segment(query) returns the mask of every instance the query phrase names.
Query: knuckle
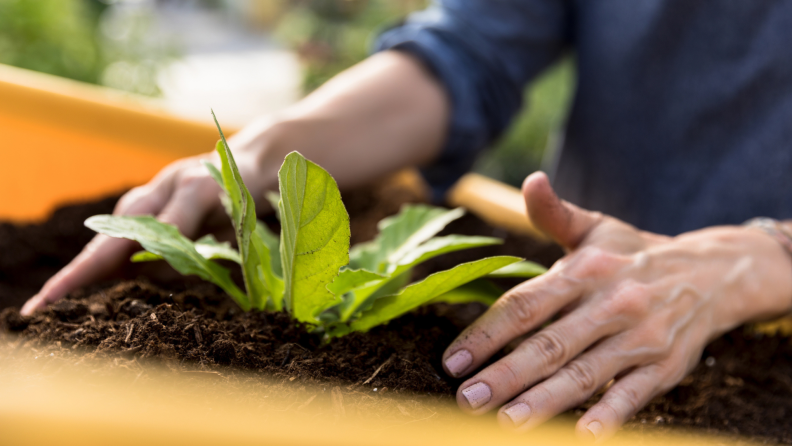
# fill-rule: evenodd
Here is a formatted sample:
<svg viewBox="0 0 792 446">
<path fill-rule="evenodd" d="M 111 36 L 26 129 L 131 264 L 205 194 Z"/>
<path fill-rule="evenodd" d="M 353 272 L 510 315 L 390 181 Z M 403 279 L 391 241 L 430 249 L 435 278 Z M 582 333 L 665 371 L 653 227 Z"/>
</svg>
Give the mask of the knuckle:
<svg viewBox="0 0 792 446">
<path fill-rule="evenodd" d="M 615 389 L 611 398 L 605 402 L 606 406 L 609 407 L 618 418 L 628 417 L 637 412 L 643 407 L 643 399 L 636 389 L 628 386 L 626 386 Z M 614 406 L 616 406 L 615 401 L 620 400 L 622 406 L 626 409 L 626 413 L 621 414 Z"/>
<path fill-rule="evenodd" d="M 575 361 L 565 366 L 565 375 L 574 382 L 576 387 L 584 394 L 582 396 L 586 397 L 597 389 L 598 381 L 596 372 L 590 362 L 582 361 Z"/>
<path fill-rule="evenodd" d="M 580 279 L 592 279 L 612 275 L 618 267 L 622 264 L 624 259 L 620 256 L 595 246 L 588 246 L 581 249 L 577 254 L 574 259 L 570 259 L 569 266 L 569 270 L 570 274 Z"/>
<path fill-rule="evenodd" d="M 119 215 L 125 214 L 129 212 L 148 195 L 149 191 L 146 186 L 139 186 L 131 189 L 120 198 L 114 209 L 114 214 Z"/>
<path fill-rule="evenodd" d="M 529 341 L 538 355 L 544 363 L 547 368 L 553 368 L 559 364 L 565 362 L 568 357 L 568 353 L 569 349 L 566 344 L 562 336 L 552 330 L 544 330 L 534 335 Z"/>
<path fill-rule="evenodd" d="M 612 316 L 617 316 L 628 317 L 640 320 L 646 317 L 649 313 L 652 295 L 648 288 L 645 284 L 630 279 L 621 282 L 617 287 L 614 293 L 610 294 L 606 299 L 603 308 L 607 315 Z"/>
<path fill-rule="evenodd" d="M 505 387 L 513 389 L 519 387 L 526 388 L 528 384 L 524 382 L 519 365 L 512 361 L 508 357 L 492 365 L 492 372 L 496 378 L 491 381 L 506 385 Z"/>
<path fill-rule="evenodd" d="M 525 293 L 511 293 L 506 295 L 504 299 L 502 299 L 505 312 L 519 326 L 524 326 L 529 325 L 535 322 L 540 312 L 539 305 L 539 300 L 531 294 Z"/>
</svg>

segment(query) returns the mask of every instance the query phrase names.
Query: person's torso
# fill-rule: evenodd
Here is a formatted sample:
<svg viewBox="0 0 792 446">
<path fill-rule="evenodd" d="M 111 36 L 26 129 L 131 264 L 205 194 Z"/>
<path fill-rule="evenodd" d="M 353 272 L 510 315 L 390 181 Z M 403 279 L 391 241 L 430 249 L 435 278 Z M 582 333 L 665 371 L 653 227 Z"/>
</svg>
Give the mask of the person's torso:
<svg viewBox="0 0 792 446">
<path fill-rule="evenodd" d="M 717 224 L 735 224 L 758 215 L 792 219 L 792 2 L 785 0 L 766 1 L 710 0 L 579 0 L 575 4 L 573 43 L 576 51 L 579 75 L 578 86 L 554 180 L 562 196 L 583 206 L 611 214 L 649 231 L 672 234 Z"/>
</svg>

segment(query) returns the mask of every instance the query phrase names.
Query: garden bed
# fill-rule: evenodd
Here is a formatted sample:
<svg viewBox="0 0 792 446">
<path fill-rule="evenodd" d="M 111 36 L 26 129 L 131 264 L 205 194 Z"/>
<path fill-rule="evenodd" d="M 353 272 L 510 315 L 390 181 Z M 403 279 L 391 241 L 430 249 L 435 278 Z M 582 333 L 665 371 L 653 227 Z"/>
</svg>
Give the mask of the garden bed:
<svg viewBox="0 0 792 446">
<path fill-rule="evenodd" d="M 229 367 L 268 375 L 287 386 L 297 382 L 327 383 L 350 392 L 364 390 L 384 398 L 389 394 L 421 394 L 438 403 L 451 401 L 459 381 L 448 378 L 440 366 L 441 353 L 460 331 L 486 309 L 478 304 L 429 306 L 364 334 L 352 334 L 325 344 L 281 313 L 242 313 L 216 286 L 190 278 L 159 282 L 141 277 L 112 281 L 78 290 L 66 299 L 32 318 L 20 318 L 17 309 L 45 280 L 68 262 L 94 234 L 82 225 L 87 216 L 111 212 L 115 198 L 88 204 L 64 207 L 43 224 L 22 226 L 0 223 L 0 331 L 10 338 L 15 350 L 30 349 L 57 356 L 74 354 L 75 349 L 88 356 L 164 361 L 170 368 L 211 371 Z M 652 434 L 675 426 L 792 445 L 792 347 L 786 337 L 761 335 L 742 327 L 713 342 L 704 352 L 702 363 L 678 387 L 643 410 L 625 428 Z M 480 248 L 433 259 L 415 272 L 420 277 L 465 261 L 494 254 L 518 255 L 548 265 L 562 253 L 559 249 L 493 229 L 474 216 L 467 216 L 446 228 L 445 233 L 498 236 L 508 239 L 502 246 Z M 397 212 L 402 203 L 420 201 L 420 194 L 399 183 L 389 182 L 345 195 L 345 203 L 351 216 L 352 244 L 373 238 L 379 219 Z"/>
</svg>

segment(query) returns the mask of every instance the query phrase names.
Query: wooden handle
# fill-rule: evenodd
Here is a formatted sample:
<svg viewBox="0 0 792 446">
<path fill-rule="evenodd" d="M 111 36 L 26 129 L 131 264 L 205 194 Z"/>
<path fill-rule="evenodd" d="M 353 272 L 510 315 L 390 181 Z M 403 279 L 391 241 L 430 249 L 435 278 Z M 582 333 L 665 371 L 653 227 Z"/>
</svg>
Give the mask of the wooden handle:
<svg viewBox="0 0 792 446">
<path fill-rule="evenodd" d="M 525 202 L 522 194 L 518 189 L 500 182 L 475 173 L 469 173 L 462 177 L 452 188 L 448 193 L 447 200 L 450 205 L 464 207 L 491 225 L 503 228 L 516 233 L 530 236 L 543 241 L 550 241 L 547 237 L 532 224 L 527 213 Z"/>
</svg>

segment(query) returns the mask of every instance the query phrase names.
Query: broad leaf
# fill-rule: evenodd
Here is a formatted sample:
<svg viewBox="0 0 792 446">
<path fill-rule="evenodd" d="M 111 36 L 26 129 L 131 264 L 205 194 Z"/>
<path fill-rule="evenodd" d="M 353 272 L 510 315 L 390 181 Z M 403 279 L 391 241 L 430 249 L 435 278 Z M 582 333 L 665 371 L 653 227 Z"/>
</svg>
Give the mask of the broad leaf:
<svg viewBox="0 0 792 446">
<path fill-rule="evenodd" d="M 178 272 L 185 275 L 196 275 L 221 287 L 247 312 L 250 308 L 250 303 L 247 297 L 232 281 L 228 270 L 217 264 L 205 258 L 196 250 L 192 242 L 181 234 L 176 227 L 159 221 L 150 216 L 137 216 L 133 217 L 123 216 L 97 215 L 86 220 L 85 225 L 92 230 L 112 237 L 129 239 L 136 241 L 142 245 L 144 249 L 163 258 Z"/>
<path fill-rule="evenodd" d="M 259 259 L 256 251 L 250 249 L 250 237 L 256 226 L 256 219 L 255 204 L 252 196 L 244 184 L 225 137 L 214 113 L 212 113 L 221 139 L 216 146 L 216 150 L 221 160 L 221 172 L 224 188 L 230 199 L 233 225 L 236 233 L 237 242 L 242 263 L 243 276 L 249 297 L 254 308 L 263 309 L 269 294 L 266 285 L 262 282 L 258 268 Z M 210 173 L 214 176 L 216 175 L 210 168 Z"/>
<path fill-rule="evenodd" d="M 461 217 L 465 213 L 462 208 L 450 210 L 424 205 L 404 205 L 400 213 L 395 216 L 384 219 L 378 223 L 379 233 L 374 241 L 355 246 L 350 254 L 352 267 L 366 269 L 376 272 L 382 272 L 387 268 L 387 264 L 396 264 L 406 255 L 439 232 L 450 222 Z"/>
<path fill-rule="evenodd" d="M 209 234 L 196 241 L 194 246 L 198 253 L 208 260 L 228 260 L 237 263 L 241 263 L 238 252 L 232 248 L 228 242 L 218 242 L 213 235 Z M 140 251 L 132 255 L 131 262 L 142 262 L 162 260 L 162 256 L 157 255 L 153 253 L 145 251 Z"/>
<path fill-rule="evenodd" d="M 507 265 L 518 262 L 521 258 L 506 256 L 487 258 L 459 265 L 451 269 L 433 274 L 424 279 L 405 288 L 396 295 L 383 297 L 376 300 L 372 308 L 362 313 L 360 318 L 350 324 L 353 331 L 366 331 L 375 326 L 385 323 L 410 311 L 453 289 L 470 282 Z"/>
<path fill-rule="evenodd" d="M 291 152 L 286 158 L 279 172 L 281 199 L 279 204 L 282 231 L 281 244 L 281 254 L 284 284 L 284 301 L 286 307 L 296 319 L 303 322 L 316 323 L 316 313 L 339 301 L 327 288 L 339 271 L 349 260 L 348 252 L 350 233 L 348 216 L 335 181 L 324 169 L 306 159 L 297 152 Z"/>
<path fill-rule="evenodd" d="M 477 302 L 490 306 L 503 294 L 503 290 L 488 280 L 482 279 L 478 279 L 443 294 L 433 299 L 430 303 L 436 303 L 443 302 L 453 304 Z"/>
<path fill-rule="evenodd" d="M 517 263 L 512 264 L 488 274 L 486 278 L 532 278 L 547 272 L 547 268 L 539 264 L 528 261 L 522 261 Z"/>
</svg>

